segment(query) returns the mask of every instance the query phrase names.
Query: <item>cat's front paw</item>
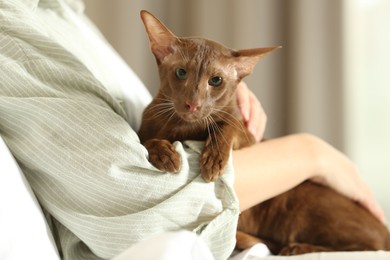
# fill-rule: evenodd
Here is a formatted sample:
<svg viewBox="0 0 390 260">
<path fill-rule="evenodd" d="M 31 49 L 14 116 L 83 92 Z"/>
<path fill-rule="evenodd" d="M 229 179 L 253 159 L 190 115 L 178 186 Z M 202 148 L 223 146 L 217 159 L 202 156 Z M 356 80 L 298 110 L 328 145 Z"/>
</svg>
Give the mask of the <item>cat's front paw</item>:
<svg viewBox="0 0 390 260">
<path fill-rule="evenodd" d="M 145 148 L 149 151 L 149 160 L 154 166 L 160 170 L 172 173 L 176 173 L 180 170 L 181 162 L 180 154 L 176 151 L 174 147 L 168 140 L 156 139 L 147 140 L 144 144 Z"/>
<path fill-rule="evenodd" d="M 214 143 L 214 145 L 209 139 L 206 143 L 201 155 L 200 162 L 201 173 L 204 180 L 207 182 L 215 181 L 217 178 L 223 174 L 229 158 L 230 151 L 230 147 L 225 147 L 220 144 L 218 145 Z"/>
</svg>

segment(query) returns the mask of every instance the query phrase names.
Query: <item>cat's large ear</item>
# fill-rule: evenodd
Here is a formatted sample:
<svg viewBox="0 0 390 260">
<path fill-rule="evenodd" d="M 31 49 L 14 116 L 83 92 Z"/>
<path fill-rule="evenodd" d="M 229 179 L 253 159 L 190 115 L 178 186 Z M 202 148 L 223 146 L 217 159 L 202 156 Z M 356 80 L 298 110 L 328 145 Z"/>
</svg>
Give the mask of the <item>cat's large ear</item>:
<svg viewBox="0 0 390 260">
<path fill-rule="evenodd" d="M 177 38 L 166 26 L 150 13 L 144 10 L 142 10 L 140 14 L 148 35 L 151 49 L 156 58 L 158 62 L 162 61 L 164 57 L 168 55 L 173 52 L 173 48 L 175 44 L 178 40 Z"/>
<path fill-rule="evenodd" d="M 278 47 L 259 48 L 251 49 L 246 49 L 235 51 L 232 54 L 234 57 L 236 65 L 236 69 L 238 78 L 241 79 L 251 74 L 254 67 L 260 58 L 261 58 L 268 53 L 281 48 L 281 46 L 276 46 Z"/>
</svg>

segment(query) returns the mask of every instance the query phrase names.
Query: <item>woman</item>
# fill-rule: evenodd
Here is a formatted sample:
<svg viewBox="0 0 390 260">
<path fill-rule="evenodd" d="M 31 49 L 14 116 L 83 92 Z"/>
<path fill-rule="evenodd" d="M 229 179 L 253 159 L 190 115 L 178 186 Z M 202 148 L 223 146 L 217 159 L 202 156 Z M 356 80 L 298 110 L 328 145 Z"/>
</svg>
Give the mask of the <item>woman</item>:
<svg viewBox="0 0 390 260">
<path fill-rule="evenodd" d="M 0 0 L 0 79 L 0 132 L 30 183 L 50 221 L 64 259 L 90 259 L 111 258 L 133 244 L 165 231 L 184 229 L 193 231 L 205 241 L 216 259 L 227 259 L 234 246 L 234 234 L 239 212 L 291 188 L 308 179 L 331 187 L 348 197 L 359 202 L 383 222 L 383 214 L 366 184 L 362 181 L 355 166 L 342 154 L 316 137 L 305 134 L 292 135 L 262 143 L 234 152 L 224 176 L 214 183 L 205 183 L 199 175 L 198 164 L 201 144 L 193 142 L 176 143 L 176 147 L 183 159 L 182 169 L 177 175 L 165 174 L 158 171 L 148 163 L 146 150 L 140 144 L 135 130 L 139 127 L 141 111 L 150 100 L 150 96 L 140 82 L 82 14 L 82 2 L 75 0 L 20 0 L 14 1 Z M 266 123 L 266 117 L 260 103 L 245 84 L 240 84 L 238 100 L 247 125 L 259 141 L 262 137 Z"/>
</svg>

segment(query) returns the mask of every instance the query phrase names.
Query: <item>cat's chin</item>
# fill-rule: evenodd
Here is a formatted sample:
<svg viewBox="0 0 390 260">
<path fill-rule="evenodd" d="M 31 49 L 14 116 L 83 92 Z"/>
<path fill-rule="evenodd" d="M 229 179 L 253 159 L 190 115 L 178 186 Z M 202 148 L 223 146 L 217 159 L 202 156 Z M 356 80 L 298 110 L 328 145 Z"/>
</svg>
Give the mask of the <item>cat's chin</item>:
<svg viewBox="0 0 390 260">
<path fill-rule="evenodd" d="M 198 122 L 203 121 L 205 117 L 201 115 L 192 113 L 182 113 L 184 114 L 179 114 L 179 117 L 184 121 L 188 123 L 194 123 Z"/>
</svg>

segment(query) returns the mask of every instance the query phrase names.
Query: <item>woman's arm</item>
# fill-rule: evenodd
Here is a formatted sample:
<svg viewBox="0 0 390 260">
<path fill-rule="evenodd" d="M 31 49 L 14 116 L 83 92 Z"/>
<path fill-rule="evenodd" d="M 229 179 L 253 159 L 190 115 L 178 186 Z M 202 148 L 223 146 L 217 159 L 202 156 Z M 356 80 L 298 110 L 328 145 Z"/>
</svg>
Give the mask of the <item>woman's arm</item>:
<svg viewBox="0 0 390 260">
<path fill-rule="evenodd" d="M 382 210 L 379 206 L 369 188 L 359 175 L 356 166 L 344 155 L 320 139 L 308 134 L 297 134 L 258 143 L 250 147 L 239 150 L 233 151 L 233 163 L 236 174 L 234 187 L 240 202 L 240 207 L 241 211 L 253 206 L 294 187 L 305 180 L 311 180 L 330 187 L 364 206 L 381 221 L 385 224 L 385 218 Z"/>
<path fill-rule="evenodd" d="M 240 208 L 243 210 L 288 190 L 308 179 L 330 187 L 364 206 L 382 222 L 386 222 L 383 211 L 378 204 L 369 188 L 359 175 L 357 167 L 344 155 L 319 138 L 306 134 L 297 134 L 263 142 L 247 148 L 233 152 L 233 162 L 236 173 L 235 188 L 240 201 Z M 245 83 L 241 81 L 237 90 L 237 101 L 246 125 L 258 142 L 263 138 L 267 117 L 259 101 Z"/>
</svg>

